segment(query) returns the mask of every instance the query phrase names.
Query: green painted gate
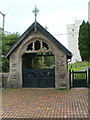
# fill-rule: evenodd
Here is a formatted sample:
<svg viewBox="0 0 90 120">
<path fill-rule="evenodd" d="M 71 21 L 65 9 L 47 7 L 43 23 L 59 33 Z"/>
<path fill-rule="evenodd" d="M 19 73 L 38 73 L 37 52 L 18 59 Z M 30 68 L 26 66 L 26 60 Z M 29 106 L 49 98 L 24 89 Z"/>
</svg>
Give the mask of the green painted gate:
<svg viewBox="0 0 90 120">
<path fill-rule="evenodd" d="M 23 69 L 23 73 L 22 71 L 23 75 L 22 74 L 23 78 L 23 87 L 29 87 L 40 88 L 44 88 L 55 87 L 55 69 Z"/>
<path fill-rule="evenodd" d="M 87 87 L 88 86 L 87 77 L 87 69 L 86 71 L 82 71 L 74 72 L 73 70 L 72 75 L 72 86 L 73 88 L 78 87 Z"/>
</svg>

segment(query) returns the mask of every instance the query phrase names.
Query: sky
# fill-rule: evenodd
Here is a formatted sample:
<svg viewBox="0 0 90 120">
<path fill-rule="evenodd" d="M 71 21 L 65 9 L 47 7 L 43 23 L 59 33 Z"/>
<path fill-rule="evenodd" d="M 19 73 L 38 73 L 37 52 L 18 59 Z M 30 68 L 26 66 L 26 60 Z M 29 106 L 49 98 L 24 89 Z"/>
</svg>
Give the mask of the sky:
<svg viewBox="0 0 90 120">
<path fill-rule="evenodd" d="M 5 31 L 12 32 L 10 33 L 15 33 L 17 32 L 21 34 L 35 21 L 35 17 L 33 13 L 32 12 L 36 5 L 37 7 L 40 11 L 37 16 L 37 20 L 43 27 L 47 26 L 48 29 L 47 30 L 59 40 L 63 45 L 67 47 L 67 34 L 66 36 L 67 30 L 67 24 L 74 24 L 75 22 L 75 20 L 83 20 L 88 21 L 88 4 L 89 0 L 0 0 L 0 11 L 5 14 Z M 2 15 L 0 15 L 0 27 L 2 27 Z"/>
</svg>

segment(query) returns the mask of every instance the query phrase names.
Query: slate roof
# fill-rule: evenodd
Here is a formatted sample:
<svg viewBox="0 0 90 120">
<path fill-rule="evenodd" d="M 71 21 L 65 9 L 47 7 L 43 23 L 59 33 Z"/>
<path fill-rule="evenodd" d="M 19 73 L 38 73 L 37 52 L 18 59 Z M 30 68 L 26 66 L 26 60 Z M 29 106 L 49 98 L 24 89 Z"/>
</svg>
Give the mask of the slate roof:
<svg viewBox="0 0 90 120">
<path fill-rule="evenodd" d="M 52 40 L 52 42 L 53 42 L 61 49 L 67 54 L 68 59 L 70 59 L 72 57 L 72 53 L 65 47 L 52 35 L 43 27 L 37 22 L 36 21 L 36 26 L 37 30 L 43 31 L 42 32 L 43 34 Z M 10 55 L 13 51 L 23 40 L 24 39 L 27 37 L 30 32 L 34 31 L 35 25 L 35 21 L 21 36 L 19 38 L 7 52 L 5 56 L 5 57 L 9 57 Z"/>
</svg>

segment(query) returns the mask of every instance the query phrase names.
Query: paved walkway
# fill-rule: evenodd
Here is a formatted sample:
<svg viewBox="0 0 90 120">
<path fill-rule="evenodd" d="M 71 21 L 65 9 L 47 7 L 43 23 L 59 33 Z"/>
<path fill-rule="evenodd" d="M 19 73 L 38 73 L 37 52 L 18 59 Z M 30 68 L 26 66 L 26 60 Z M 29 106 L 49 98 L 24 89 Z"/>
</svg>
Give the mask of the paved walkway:
<svg viewBox="0 0 90 120">
<path fill-rule="evenodd" d="M 2 105 L 3 107 L 3 112 L 2 117 L 5 118 L 39 118 L 38 120 L 40 120 L 40 118 L 54 118 L 58 118 L 58 120 L 65 120 L 62 118 L 66 118 L 66 120 L 70 120 L 67 118 L 72 118 L 72 120 L 76 120 L 83 118 L 83 120 L 89 120 L 88 117 L 88 89 L 77 89 L 67 90 L 49 89 L 36 89 L 24 88 L 22 89 L 5 89 L 4 88 L 2 96 L 3 95 L 2 99 L 3 101 Z M 8 120 L 10 119 L 6 119 Z M 51 120 L 53 119 L 49 119 Z M 75 118 L 77 119 L 74 119 Z M 28 120 L 30 119 L 27 119 Z"/>
</svg>

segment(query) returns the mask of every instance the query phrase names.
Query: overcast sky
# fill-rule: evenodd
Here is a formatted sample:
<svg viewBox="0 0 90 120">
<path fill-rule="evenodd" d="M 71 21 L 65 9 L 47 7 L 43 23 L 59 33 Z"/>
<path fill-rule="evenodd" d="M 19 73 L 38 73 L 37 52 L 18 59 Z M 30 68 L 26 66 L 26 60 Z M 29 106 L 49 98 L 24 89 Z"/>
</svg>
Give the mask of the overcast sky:
<svg viewBox="0 0 90 120">
<path fill-rule="evenodd" d="M 35 4 L 40 11 L 37 17 L 37 20 L 44 28 L 47 24 L 48 30 L 51 34 L 55 35 L 55 37 L 59 39 L 59 41 L 65 45 L 66 47 L 66 35 L 58 35 L 57 37 L 57 34 L 65 34 L 67 31 L 66 25 L 69 24 L 73 24 L 75 21 L 75 19 L 83 20 L 87 21 L 88 19 L 88 1 L 90 0 L 0 0 L 0 11 L 6 14 L 5 19 L 5 31 L 11 32 L 11 33 L 15 32 L 19 32 L 21 34 L 34 22 L 35 18 L 33 12 L 32 14 L 32 10 L 35 8 Z M 2 27 L 2 15 L 0 15 L 0 27 Z"/>
</svg>

